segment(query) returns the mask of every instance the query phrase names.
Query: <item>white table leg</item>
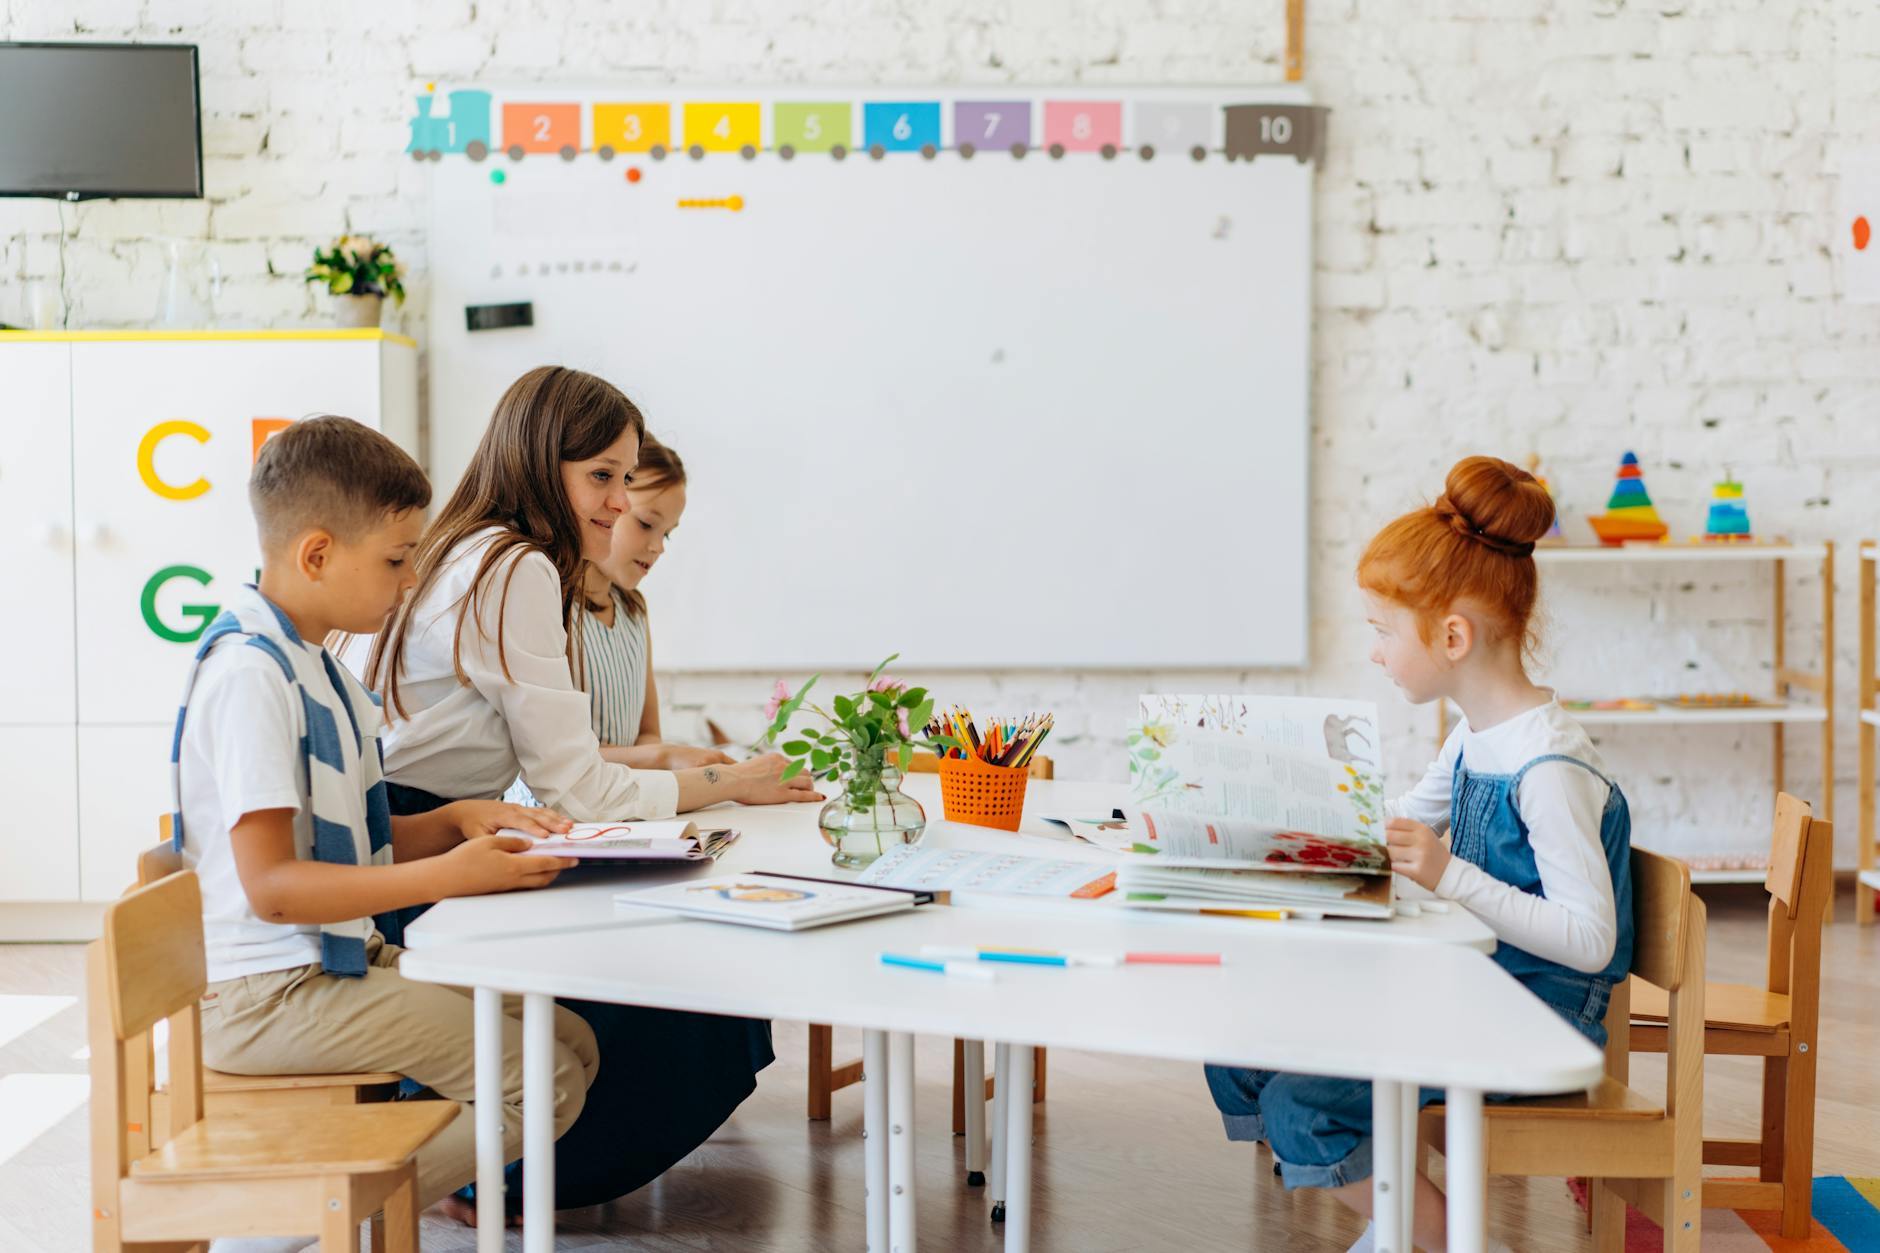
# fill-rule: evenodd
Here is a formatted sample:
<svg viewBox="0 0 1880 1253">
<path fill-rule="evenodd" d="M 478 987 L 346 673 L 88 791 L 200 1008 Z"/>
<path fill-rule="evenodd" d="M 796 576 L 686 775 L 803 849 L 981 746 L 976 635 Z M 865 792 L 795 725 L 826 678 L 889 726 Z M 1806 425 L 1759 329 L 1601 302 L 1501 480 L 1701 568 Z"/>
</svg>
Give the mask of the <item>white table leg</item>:
<svg viewBox="0 0 1880 1253">
<path fill-rule="evenodd" d="M 1010 1095 L 1007 1100 L 1007 1141 L 1004 1250 L 1008 1253 L 1027 1253 L 1029 1245 L 1033 1116 L 1032 1088 L 1034 1072 L 1035 1050 L 1028 1045 L 1010 1049 Z"/>
<path fill-rule="evenodd" d="M 1448 1248 L 1451 1253 L 1482 1253 L 1485 1243 L 1486 1170 L 1482 1109 L 1483 1095 L 1481 1090 L 1451 1087 L 1446 1092 L 1446 1162 Z"/>
<path fill-rule="evenodd" d="M 555 1216 L 554 1201 L 554 1000 L 550 995 L 536 993 L 523 996 L 524 1142 L 524 1253 L 553 1253 Z"/>
<path fill-rule="evenodd" d="M 988 1199 L 991 1203 L 991 1218 L 993 1222 L 1003 1222 L 1005 1213 L 1006 1173 L 1009 1150 L 1007 1123 L 1008 1096 L 1011 1084 L 1011 1046 L 1003 1043 L 994 1043 L 994 1095 L 991 1125 L 990 1182 Z"/>
<path fill-rule="evenodd" d="M 1409 1253 L 1408 1247 L 1400 1245 L 1405 1172 L 1402 1158 L 1402 1118 L 1401 1083 L 1394 1081 L 1373 1080 L 1372 1143 L 1373 1161 L 1373 1185 L 1372 1192 L 1374 1241 L 1377 1253 Z"/>
<path fill-rule="evenodd" d="M 889 1210 L 888 1153 L 888 1093 L 890 1072 L 886 1033 L 874 1030 L 865 1030 L 863 1036 L 865 1194 L 867 1253 L 888 1253 Z"/>
<path fill-rule="evenodd" d="M 962 1094 L 964 1110 L 967 1180 L 968 1186 L 982 1186 L 985 1182 L 986 1152 L 984 1046 L 982 1041 L 968 1040 L 963 1042 Z"/>
<path fill-rule="evenodd" d="M 915 1253 L 917 1241 L 913 1142 L 915 1121 L 913 1035 L 896 1031 L 888 1035 L 889 1065 L 888 1103 L 889 1253 Z"/>
<path fill-rule="evenodd" d="M 474 992 L 474 1098 L 475 1102 L 477 1246 L 478 1253 L 502 1253 L 505 1240 L 504 1175 L 505 1159 L 502 1118 L 503 1018 L 501 993 L 493 989 L 477 988 Z"/>
<path fill-rule="evenodd" d="M 1420 1086 L 1414 1083 L 1401 1084 L 1403 1108 L 1401 1160 L 1405 1183 L 1400 1199 L 1401 1224 L 1400 1246 L 1407 1253 L 1414 1248 L 1414 1212 L 1419 1180 L 1418 1162 Z"/>
</svg>

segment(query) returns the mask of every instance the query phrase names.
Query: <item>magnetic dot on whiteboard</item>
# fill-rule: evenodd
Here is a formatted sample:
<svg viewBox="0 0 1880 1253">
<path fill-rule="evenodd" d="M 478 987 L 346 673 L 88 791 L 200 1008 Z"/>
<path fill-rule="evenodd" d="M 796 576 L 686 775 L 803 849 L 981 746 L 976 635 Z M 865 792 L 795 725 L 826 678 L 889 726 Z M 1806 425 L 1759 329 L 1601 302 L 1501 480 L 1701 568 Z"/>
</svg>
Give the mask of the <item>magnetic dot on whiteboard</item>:
<svg viewBox="0 0 1880 1253">
<path fill-rule="evenodd" d="M 641 170 L 637 167 L 632 167 L 625 170 L 625 180 L 630 183 L 636 184 L 640 182 L 643 176 Z"/>
<path fill-rule="evenodd" d="M 497 264 L 492 266 L 490 277 L 493 279 L 501 278 L 503 273 L 501 265 Z"/>
<path fill-rule="evenodd" d="M 490 180 L 493 184 L 500 185 L 506 182 L 507 175 L 505 171 L 500 169 L 491 170 L 490 176 Z"/>
</svg>

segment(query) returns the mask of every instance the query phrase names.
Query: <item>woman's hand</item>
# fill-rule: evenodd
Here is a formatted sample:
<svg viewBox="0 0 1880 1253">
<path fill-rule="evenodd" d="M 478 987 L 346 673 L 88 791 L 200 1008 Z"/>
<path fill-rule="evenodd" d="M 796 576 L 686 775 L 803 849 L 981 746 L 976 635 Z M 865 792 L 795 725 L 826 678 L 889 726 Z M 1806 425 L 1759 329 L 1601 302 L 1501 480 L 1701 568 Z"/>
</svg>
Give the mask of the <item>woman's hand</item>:
<svg viewBox="0 0 1880 1253">
<path fill-rule="evenodd" d="M 666 744 L 658 746 L 663 750 L 659 755 L 660 767 L 672 771 L 715 765 L 734 765 L 734 759 L 717 749 L 677 744 Z"/>
<path fill-rule="evenodd" d="M 786 781 L 780 781 L 781 773 L 790 762 L 782 753 L 768 753 L 731 766 L 708 766 L 705 771 L 707 782 L 714 782 L 714 772 L 734 780 L 733 798 L 743 803 L 755 805 L 820 801 L 825 798 L 815 790 L 813 780 L 806 771 Z"/>
<path fill-rule="evenodd" d="M 453 803 L 445 807 L 446 818 L 465 840 L 494 835 L 505 827 L 539 837 L 564 834 L 572 829 L 572 822 L 553 809 L 522 806 L 500 801 L 466 800 Z"/>
<path fill-rule="evenodd" d="M 1431 892 L 1435 891 L 1453 855 L 1431 828 L 1422 823 L 1403 818 L 1391 818 L 1386 821 L 1386 841 L 1392 869 Z"/>
</svg>

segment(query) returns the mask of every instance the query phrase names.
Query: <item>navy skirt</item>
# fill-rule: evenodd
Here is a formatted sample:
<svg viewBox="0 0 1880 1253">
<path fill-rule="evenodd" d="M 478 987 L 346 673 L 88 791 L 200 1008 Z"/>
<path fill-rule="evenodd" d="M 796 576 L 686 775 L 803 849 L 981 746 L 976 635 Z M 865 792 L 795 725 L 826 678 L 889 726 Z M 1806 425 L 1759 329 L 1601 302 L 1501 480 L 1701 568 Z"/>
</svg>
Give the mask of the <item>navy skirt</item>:
<svg viewBox="0 0 1880 1253">
<path fill-rule="evenodd" d="M 556 1144 L 556 1208 L 563 1209 L 607 1203 L 657 1178 L 704 1142 L 756 1088 L 756 1074 L 774 1060 L 769 1021 L 557 998 L 591 1025 L 599 1045 L 599 1069 L 579 1117 Z M 423 814 L 450 802 L 445 797 L 388 782 L 388 799 L 393 815 Z M 522 1194 L 519 1162 L 509 1166 L 507 1196 L 518 1208 Z M 405 913 L 406 923 L 423 912 L 422 907 Z"/>
</svg>

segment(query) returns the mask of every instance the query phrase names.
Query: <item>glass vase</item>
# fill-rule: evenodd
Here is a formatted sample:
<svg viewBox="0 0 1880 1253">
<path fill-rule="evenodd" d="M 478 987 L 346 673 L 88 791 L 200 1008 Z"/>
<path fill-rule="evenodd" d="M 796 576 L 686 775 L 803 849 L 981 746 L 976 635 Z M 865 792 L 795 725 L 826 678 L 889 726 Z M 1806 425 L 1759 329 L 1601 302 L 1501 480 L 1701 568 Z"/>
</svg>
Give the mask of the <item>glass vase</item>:
<svg viewBox="0 0 1880 1253">
<path fill-rule="evenodd" d="M 917 842 L 925 828 L 925 812 L 917 800 L 901 791 L 901 773 L 891 762 L 867 765 L 858 762 L 841 780 L 839 793 L 822 808 L 818 819 L 821 835 L 833 849 L 832 864 L 850 870 L 863 869 L 893 847 Z"/>
</svg>

